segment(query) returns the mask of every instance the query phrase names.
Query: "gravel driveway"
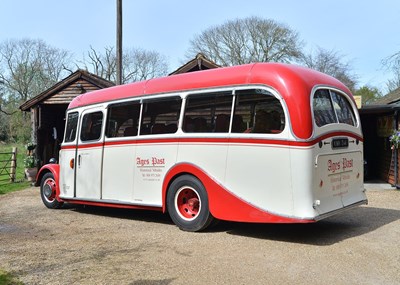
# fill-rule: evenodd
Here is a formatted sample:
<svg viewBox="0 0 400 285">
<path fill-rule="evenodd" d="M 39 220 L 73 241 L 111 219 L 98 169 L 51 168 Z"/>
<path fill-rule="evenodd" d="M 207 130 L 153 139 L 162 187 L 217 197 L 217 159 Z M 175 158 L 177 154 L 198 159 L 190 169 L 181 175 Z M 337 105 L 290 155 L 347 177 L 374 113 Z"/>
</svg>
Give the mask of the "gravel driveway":
<svg viewBox="0 0 400 285">
<path fill-rule="evenodd" d="M 369 205 L 360 207 L 314 224 L 288 225 L 249 224 L 221 222 L 207 232 L 197 233 L 183 232 L 173 225 L 168 216 L 154 212 L 86 207 L 69 207 L 59 210 L 49 210 L 42 205 L 37 187 L 22 191 L 0 196 L 0 268 L 14 273 L 26 284 L 391 284 L 400 284 L 400 191 L 393 190 L 377 191 L 368 191 Z"/>
</svg>

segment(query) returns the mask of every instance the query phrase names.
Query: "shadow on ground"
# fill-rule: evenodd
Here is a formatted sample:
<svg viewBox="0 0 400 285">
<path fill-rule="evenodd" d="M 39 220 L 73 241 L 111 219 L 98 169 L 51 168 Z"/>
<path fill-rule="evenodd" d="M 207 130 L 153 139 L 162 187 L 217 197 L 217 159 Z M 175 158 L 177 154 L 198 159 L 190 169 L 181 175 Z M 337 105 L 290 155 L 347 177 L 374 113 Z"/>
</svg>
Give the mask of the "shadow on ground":
<svg viewBox="0 0 400 285">
<path fill-rule="evenodd" d="M 233 223 L 224 223 L 214 230 L 221 231 L 225 231 L 229 234 L 236 235 L 245 236 L 253 238 L 273 240 L 295 243 L 308 244 L 322 246 L 328 246 L 342 241 L 351 238 L 366 234 L 390 223 L 400 219 L 400 211 L 396 210 L 370 207 L 360 207 L 315 223 L 307 224 L 255 224 Z"/>
<path fill-rule="evenodd" d="M 147 222 L 151 222 L 163 224 L 169 224 L 174 225 L 168 214 L 164 214 L 160 212 L 148 210 L 123 209 L 117 208 L 113 208 L 93 206 L 79 205 L 75 205 L 67 204 L 62 208 L 68 209 L 79 212 L 82 214 L 86 214 L 123 219 L 142 221 Z"/>
<path fill-rule="evenodd" d="M 274 240 L 294 243 L 309 244 L 321 246 L 325 246 L 334 244 L 350 238 L 356 237 L 374 231 L 379 228 L 400 219 L 400 211 L 398 210 L 362 206 L 315 223 L 305 224 L 261 224 L 241 223 L 220 221 L 210 228 L 205 231 L 210 234 L 225 232 L 228 234 L 260 239 Z M 71 210 L 86 214 L 104 216 L 121 219 L 125 219 L 164 224 L 173 224 L 168 214 L 164 214 L 160 212 L 141 210 L 122 209 L 87 206 L 66 206 Z"/>
</svg>

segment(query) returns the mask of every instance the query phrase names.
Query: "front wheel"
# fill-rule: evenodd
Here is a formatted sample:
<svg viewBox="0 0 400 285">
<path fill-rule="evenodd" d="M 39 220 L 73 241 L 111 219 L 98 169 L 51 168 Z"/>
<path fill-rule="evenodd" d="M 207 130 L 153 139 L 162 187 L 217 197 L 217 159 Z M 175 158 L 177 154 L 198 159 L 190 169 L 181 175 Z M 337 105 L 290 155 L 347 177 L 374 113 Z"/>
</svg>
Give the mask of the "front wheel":
<svg viewBox="0 0 400 285">
<path fill-rule="evenodd" d="M 58 201 L 56 198 L 56 183 L 54 177 L 52 173 L 46 173 L 43 177 L 41 181 L 40 188 L 41 198 L 46 207 L 52 209 L 58 209 L 62 207 L 63 203 Z"/>
<path fill-rule="evenodd" d="M 182 230 L 194 232 L 204 230 L 214 219 L 209 210 L 208 197 L 206 190 L 202 183 L 195 177 L 188 175 L 182 175 L 173 181 L 168 189 L 167 200 L 167 208 L 170 216 L 174 223 Z"/>
</svg>

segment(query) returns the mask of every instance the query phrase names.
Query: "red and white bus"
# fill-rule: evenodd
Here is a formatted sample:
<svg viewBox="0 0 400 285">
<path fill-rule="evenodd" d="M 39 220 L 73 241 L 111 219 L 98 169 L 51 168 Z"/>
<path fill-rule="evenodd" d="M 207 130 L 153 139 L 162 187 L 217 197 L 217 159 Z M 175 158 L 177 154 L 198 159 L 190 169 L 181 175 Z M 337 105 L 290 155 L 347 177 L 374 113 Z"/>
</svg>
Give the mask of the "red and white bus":
<svg viewBox="0 0 400 285">
<path fill-rule="evenodd" d="M 174 223 L 183 230 L 198 231 L 206 228 L 213 219 L 257 223 L 305 223 L 314 222 L 352 207 L 367 203 L 363 182 L 363 139 L 358 111 L 350 92 L 340 81 L 321 73 L 294 65 L 267 63 L 257 63 L 170 76 L 101 90 L 80 95 L 71 102 L 66 113 L 66 127 L 58 164 L 46 164 L 38 174 L 42 200 L 48 208 L 60 208 L 64 202 L 79 204 L 138 209 L 151 209 L 169 213 Z"/>
</svg>

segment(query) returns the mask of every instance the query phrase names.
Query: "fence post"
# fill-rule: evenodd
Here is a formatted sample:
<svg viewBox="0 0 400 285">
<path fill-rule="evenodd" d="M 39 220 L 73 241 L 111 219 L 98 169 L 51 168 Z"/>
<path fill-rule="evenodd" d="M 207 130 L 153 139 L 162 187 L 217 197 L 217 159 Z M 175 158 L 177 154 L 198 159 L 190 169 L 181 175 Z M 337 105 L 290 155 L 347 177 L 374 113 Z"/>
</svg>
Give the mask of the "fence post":
<svg viewBox="0 0 400 285">
<path fill-rule="evenodd" d="M 12 150 L 11 164 L 10 173 L 10 180 L 11 182 L 15 182 L 16 175 L 17 159 L 17 148 L 15 147 L 13 147 Z"/>
</svg>

